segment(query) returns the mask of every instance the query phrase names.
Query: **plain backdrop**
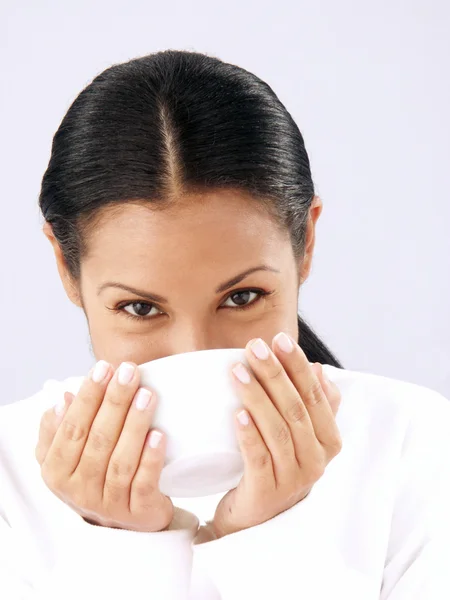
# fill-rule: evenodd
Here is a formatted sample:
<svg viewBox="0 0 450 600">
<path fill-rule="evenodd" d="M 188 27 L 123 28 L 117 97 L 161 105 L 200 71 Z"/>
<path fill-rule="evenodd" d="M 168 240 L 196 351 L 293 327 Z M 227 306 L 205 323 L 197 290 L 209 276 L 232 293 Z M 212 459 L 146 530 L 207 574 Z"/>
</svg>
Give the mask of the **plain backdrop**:
<svg viewBox="0 0 450 600">
<path fill-rule="evenodd" d="M 41 179 L 48 163 L 52 138 L 71 102 L 96 75 L 112 64 L 168 48 L 202 51 L 250 70 L 269 83 L 295 119 L 304 136 L 317 189 L 325 205 L 319 223 L 313 272 L 300 294 L 300 311 L 347 368 L 408 380 L 435 389 L 450 398 L 450 205 L 450 81 L 450 3 L 446 0 L 363 0 L 230 1 L 223 3 L 201 0 L 160 2 L 101 0 L 44 1 L 0 0 L 1 134 L 1 280 L 0 308 L 2 405 L 24 398 L 39 390 L 47 379 L 86 374 L 93 363 L 85 315 L 68 301 L 59 278 L 51 246 L 44 236 L 37 202 Z"/>
</svg>

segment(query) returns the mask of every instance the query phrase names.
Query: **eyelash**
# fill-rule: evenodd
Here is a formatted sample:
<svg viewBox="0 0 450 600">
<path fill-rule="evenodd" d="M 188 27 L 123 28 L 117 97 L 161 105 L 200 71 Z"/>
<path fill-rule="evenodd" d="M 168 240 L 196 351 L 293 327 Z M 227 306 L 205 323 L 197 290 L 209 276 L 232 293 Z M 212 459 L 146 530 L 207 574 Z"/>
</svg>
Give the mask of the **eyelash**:
<svg viewBox="0 0 450 600">
<path fill-rule="evenodd" d="M 250 292 L 256 293 L 259 295 L 252 302 L 244 306 L 228 307 L 221 307 L 223 308 L 242 311 L 250 308 L 259 303 L 262 298 L 271 295 L 273 291 L 269 292 L 264 290 L 251 288 L 247 288 L 243 289 L 235 290 L 226 297 L 224 301 L 225 303 L 230 297 L 239 293 Z M 141 302 L 138 300 L 134 300 L 121 303 L 115 307 L 112 308 L 106 307 L 110 310 L 117 313 L 121 313 L 126 317 L 136 321 L 152 320 L 154 317 L 132 315 L 132 314 L 124 310 L 125 307 L 135 304 L 145 304 L 145 305 L 157 308 L 155 304 L 146 302 Z"/>
</svg>

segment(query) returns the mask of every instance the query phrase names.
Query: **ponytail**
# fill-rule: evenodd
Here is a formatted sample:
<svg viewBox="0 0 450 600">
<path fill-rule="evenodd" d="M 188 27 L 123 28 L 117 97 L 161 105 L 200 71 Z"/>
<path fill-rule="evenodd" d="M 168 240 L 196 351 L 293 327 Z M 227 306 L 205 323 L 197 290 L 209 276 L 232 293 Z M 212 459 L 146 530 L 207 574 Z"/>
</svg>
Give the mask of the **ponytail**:
<svg viewBox="0 0 450 600">
<path fill-rule="evenodd" d="M 298 342 L 308 359 L 312 363 L 317 362 L 323 364 L 327 364 L 339 368 L 344 368 L 337 359 L 327 347 L 314 332 L 310 326 L 298 316 L 299 341 Z"/>
</svg>

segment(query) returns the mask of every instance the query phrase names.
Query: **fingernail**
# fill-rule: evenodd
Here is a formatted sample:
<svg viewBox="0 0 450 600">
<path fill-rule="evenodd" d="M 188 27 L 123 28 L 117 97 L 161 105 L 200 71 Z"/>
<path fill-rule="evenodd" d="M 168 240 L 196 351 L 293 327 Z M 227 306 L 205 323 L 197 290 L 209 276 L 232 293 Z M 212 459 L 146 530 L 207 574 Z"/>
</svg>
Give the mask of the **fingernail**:
<svg viewBox="0 0 450 600">
<path fill-rule="evenodd" d="M 63 399 L 61 400 L 59 400 L 54 406 L 54 411 L 57 416 L 59 416 L 63 413 L 65 406 L 65 400 Z"/>
<path fill-rule="evenodd" d="M 96 364 L 91 374 L 91 379 L 96 383 L 100 383 L 105 377 L 108 372 L 109 368 L 109 363 L 103 360 L 99 360 Z"/>
<path fill-rule="evenodd" d="M 131 382 L 134 374 L 134 370 L 135 370 L 134 366 L 129 363 L 124 362 L 120 365 L 118 373 L 118 380 L 121 385 L 126 385 Z"/>
<path fill-rule="evenodd" d="M 250 345 L 250 347 L 253 353 L 258 359 L 265 360 L 269 357 L 269 352 L 268 348 L 262 339 L 258 339 Z"/>
<path fill-rule="evenodd" d="M 139 388 L 139 389 L 135 395 L 135 399 L 134 400 L 136 408 L 141 411 L 145 409 L 149 404 L 152 394 L 150 391 L 144 388 Z"/>
<path fill-rule="evenodd" d="M 63 413 L 65 406 L 65 399 L 63 398 L 56 403 L 54 407 L 54 411 L 57 416 L 59 416 Z"/>
<path fill-rule="evenodd" d="M 243 410 L 237 414 L 238 421 L 244 426 L 247 426 L 249 423 L 249 417 L 247 411 Z"/>
<path fill-rule="evenodd" d="M 287 353 L 293 352 L 294 346 L 290 338 L 283 332 L 281 332 L 274 337 L 275 341 L 279 348 L 283 351 Z"/>
<path fill-rule="evenodd" d="M 243 364 L 242 363 L 238 363 L 232 370 L 235 375 L 242 383 L 246 384 L 250 383 L 250 376 L 247 370 Z"/>
<path fill-rule="evenodd" d="M 152 448 L 157 448 L 162 438 L 162 433 L 156 430 L 152 430 L 149 437 L 149 446 Z"/>
</svg>

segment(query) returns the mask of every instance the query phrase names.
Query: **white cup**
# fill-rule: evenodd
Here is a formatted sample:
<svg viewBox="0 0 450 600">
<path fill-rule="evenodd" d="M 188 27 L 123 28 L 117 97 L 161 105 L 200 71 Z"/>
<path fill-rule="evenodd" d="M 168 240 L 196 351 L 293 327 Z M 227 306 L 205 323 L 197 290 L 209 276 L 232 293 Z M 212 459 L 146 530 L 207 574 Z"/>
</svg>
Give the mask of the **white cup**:
<svg viewBox="0 0 450 600">
<path fill-rule="evenodd" d="M 182 498 L 206 496 L 228 491 L 237 486 L 244 472 L 242 456 L 238 445 L 233 417 L 236 409 L 243 405 L 232 383 L 231 366 L 239 361 L 249 366 L 243 348 L 206 350 L 172 355 L 138 365 L 141 385 L 148 387 L 157 393 L 157 405 L 151 427 L 163 431 L 167 438 L 165 465 L 162 471 L 159 484 L 160 489 L 165 495 Z"/>
</svg>

